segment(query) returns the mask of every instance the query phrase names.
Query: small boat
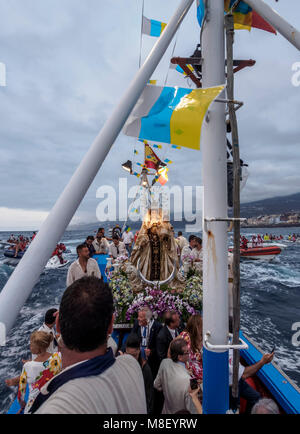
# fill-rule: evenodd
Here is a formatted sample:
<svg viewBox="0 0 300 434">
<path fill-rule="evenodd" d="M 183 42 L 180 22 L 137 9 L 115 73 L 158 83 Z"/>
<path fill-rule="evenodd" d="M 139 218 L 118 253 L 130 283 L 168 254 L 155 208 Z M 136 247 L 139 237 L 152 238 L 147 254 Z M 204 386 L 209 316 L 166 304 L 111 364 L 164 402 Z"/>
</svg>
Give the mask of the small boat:
<svg viewBox="0 0 300 434">
<path fill-rule="evenodd" d="M 262 260 L 266 260 L 268 261 L 274 259 L 277 255 L 281 253 L 281 248 L 277 246 L 268 246 L 266 247 L 253 247 L 245 249 L 241 248 L 240 251 L 240 255 L 241 259 Z M 233 248 L 229 248 L 229 252 L 233 252 Z"/>
<path fill-rule="evenodd" d="M 5 249 L 4 254 L 4 256 L 8 258 L 21 259 L 23 256 L 25 252 L 26 251 L 19 251 L 16 257 L 15 254 L 15 250 L 7 249 Z"/>
<path fill-rule="evenodd" d="M 63 268 L 67 265 L 69 264 L 69 260 L 65 260 L 65 258 L 63 263 L 62 263 L 57 255 L 55 255 L 50 258 L 45 267 L 47 269 L 56 269 Z"/>
</svg>

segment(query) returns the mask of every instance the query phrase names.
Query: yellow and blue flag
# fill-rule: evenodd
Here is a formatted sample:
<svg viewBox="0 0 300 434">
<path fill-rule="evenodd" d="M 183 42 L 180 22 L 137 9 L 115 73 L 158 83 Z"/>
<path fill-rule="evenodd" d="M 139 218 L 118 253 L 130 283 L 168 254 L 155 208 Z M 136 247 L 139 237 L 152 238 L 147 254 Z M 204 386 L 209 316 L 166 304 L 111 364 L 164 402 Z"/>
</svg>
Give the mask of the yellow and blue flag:
<svg viewBox="0 0 300 434">
<path fill-rule="evenodd" d="M 170 69 L 174 69 L 184 75 L 187 76 L 186 72 L 178 65 L 171 63 L 170 64 Z M 194 73 L 195 71 L 192 65 L 187 65 L 187 68 L 191 70 L 190 71 Z"/>
<path fill-rule="evenodd" d="M 143 16 L 142 20 L 142 32 L 143 34 L 155 37 L 159 37 L 165 28 L 167 24 L 168 23 L 161 22 L 156 20 L 145 18 L 147 17 Z"/>
<path fill-rule="evenodd" d="M 205 10 L 204 0 L 197 0 L 197 19 L 200 26 L 201 28 L 203 20 L 204 16 Z"/>
<path fill-rule="evenodd" d="M 202 123 L 209 106 L 222 91 L 224 89 L 224 85 L 208 88 L 194 89 L 190 89 L 178 87 L 164 87 L 147 85 L 127 121 L 123 130 L 126 135 L 157 142 L 166 143 L 178 146 L 182 146 L 196 150 L 200 150 L 200 139 Z"/>
<path fill-rule="evenodd" d="M 234 21 L 234 27 L 236 30 L 245 29 L 250 31 L 252 28 L 256 28 L 276 34 L 276 30 L 253 9 L 249 5 L 243 1 L 240 1 L 234 9 L 233 11 Z M 204 0 L 197 0 L 197 17 L 200 27 L 202 26 L 205 10 Z M 235 4 L 237 0 L 224 0 L 224 12 L 228 13 Z"/>
</svg>

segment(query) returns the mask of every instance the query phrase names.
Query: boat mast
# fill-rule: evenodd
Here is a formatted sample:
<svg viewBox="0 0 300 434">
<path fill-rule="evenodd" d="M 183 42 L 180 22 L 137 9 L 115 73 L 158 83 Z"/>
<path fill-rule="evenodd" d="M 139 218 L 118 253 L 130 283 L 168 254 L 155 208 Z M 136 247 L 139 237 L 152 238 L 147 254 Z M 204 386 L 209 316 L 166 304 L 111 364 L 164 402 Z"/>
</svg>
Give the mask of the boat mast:
<svg viewBox="0 0 300 434">
<path fill-rule="evenodd" d="M 272 8 L 262 0 L 243 0 L 251 7 L 263 18 L 270 24 L 286 39 L 300 51 L 300 32 L 283 18 Z"/>
<path fill-rule="evenodd" d="M 147 83 L 160 61 L 182 21 L 186 15 L 194 0 L 181 0 L 181 3 L 135 77 L 110 117 L 107 121 L 51 211 L 41 228 L 0 294 L 0 329 L 2 336 L 4 328 L 6 335 L 13 325 L 22 307 L 31 293 L 34 286 L 37 282 L 55 246 L 62 236 L 85 195 L 128 117 Z"/>
<path fill-rule="evenodd" d="M 204 340 L 203 357 L 203 413 L 221 414 L 227 412 L 229 405 L 229 387 L 228 350 L 220 350 L 214 345 L 228 345 L 228 265 L 227 242 L 227 228 L 226 221 L 219 221 L 227 218 L 227 185 L 226 152 L 225 104 L 216 102 L 212 104 L 202 130 L 202 155 L 204 196 L 203 261 L 203 334 Z M 225 83 L 225 52 L 224 29 L 224 0 L 208 0 L 206 20 L 203 24 L 202 45 L 202 82 L 204 88 Z M 220 94 L 220 98 L 224 98 L 224 94 Z"/>
</svg>

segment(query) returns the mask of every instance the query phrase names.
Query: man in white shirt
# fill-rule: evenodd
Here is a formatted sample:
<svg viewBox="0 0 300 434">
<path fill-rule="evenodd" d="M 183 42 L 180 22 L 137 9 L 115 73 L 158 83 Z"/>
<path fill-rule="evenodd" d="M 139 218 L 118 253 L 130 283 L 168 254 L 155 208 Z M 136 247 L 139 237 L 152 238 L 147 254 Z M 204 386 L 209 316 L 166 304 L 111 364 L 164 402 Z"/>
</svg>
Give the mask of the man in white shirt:
<svg viewBox="0 0 300 434">
<path fill-rule="evenodd" d="M 181 231 L 179 231 L 178 234 L 178 236 L 176 240 L 178 245 L 180 249 L 180 254 L 181 252 L 184 247 L 189 245 L 188 241 L 183 235 Z"/>
<path fill-rule="evenodd" d="M 132 244 L 134 239 L 133 233 L 131 231 L 127 232 L 125 230 L 122 235 L 122 240 L 124 243 L 129 256 L 131 255 L 132 248 Z"/>
<path fill-rule="evenodd" d="M 54 308 L 47 310 L 44 321 L 43 325 L 37 330 L 39 331 L 43 331 L 52 335 L 53 339 L 46 351 L 51 354 L 57 351 L 56 333 L 55 330 L 56 315 L 53 315 L 58 312 L 58 310 Z"/>
<path fill-rule="evenodd" d="M 173 414 L 181 410 L 187 410 L 191 413 L 196 414 L 197 410 L 189 393 L 190 387 L 190 375 L 186 368 L 185 364 L 189 359 L 189 353 L 186 341 L 183 339 L 176 339 L 170 343 L 170 354 L 171 358 L 164 359 L 161 364 L 156 378 L 154 382 L 154 387 L 158 390 L 163 392 L 164 398 L 163 414 Z"/>
<path fill-rule="evenodd" d="M 181 253 L 181 261 L 182 263 L 186 262 L 186 257 L 190 256 L 192 251 L 194 248 L 196 244 L 195 239 L 196 241 L 196 236 L 194 235 L 190 235 L 189 240 L 189 244 L 183 247 Z"/>
<path fill-rule="evenodd" d="M 109 247 L 109 254 L 111 258 L 116 259 L 117 259 L 118 256 L 128 256 L 128 254 L 124 243 L 119 241 L 119 240 L 118 236 L 114 235 L 112 238 L 113 241 L 112 242 Z"/>
<path fill-rule="evenodd" d="M 98 231 L 96 238 L 93 242 L 93 246 L 95 250 L 95 254 L 108 254 L 109 247 L 109 243 L 105 237 L 104 237 L 103 233 Z"/>
<path fill-rule="evenodd" d="M 94 277 L 84 277 L 74 282 L 64 293 L 60 304 L 59 313 L 56 318 L 56 327 L 61 336 L 59 340 L 63 363 L 63 370 L 43 386 L 31 409 L 31 413 L 42 414 L 146 414 L 147 412 L 144 382 L 141 368 L 138 362 L 130 355 L 115 358 L 111 349 L 107 347 L 108 336 L 113 332 L 114 308 L 112 292 L 107 283 Z"/>
<path fill-rule="evenodd" d="M 72 263 L 68 270 L 67 279 L 67 287 L 71 285 L 74 281 L 86 276 L 94 276 L 101 279 L 101 273 L 97 261 L 89 257 L 90 254 L 89 249 L 86 244 L 82 244 L 77 247 L 77 251 L 78 259 Z"/>
<path fill-rule="evenodd" d="M 203 256 L 202 243 L 202 239 L 198 237 L 196 237 L 195 240 L 195 246 L 191 253 L 192 257 L 193 257 L 193 261 L 196 268 L 196 269 L 202 273 L 203 267 Z"/>
</svg>

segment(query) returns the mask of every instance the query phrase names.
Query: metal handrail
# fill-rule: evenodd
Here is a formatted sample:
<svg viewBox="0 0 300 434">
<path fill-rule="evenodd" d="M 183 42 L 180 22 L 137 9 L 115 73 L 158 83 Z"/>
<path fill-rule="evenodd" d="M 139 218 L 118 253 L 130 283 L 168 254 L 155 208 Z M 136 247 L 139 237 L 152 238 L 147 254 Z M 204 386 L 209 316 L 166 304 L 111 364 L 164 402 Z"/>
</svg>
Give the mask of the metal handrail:
<svg viewBox="0 0 300 434">
<path fill-rule="evenodd" d="M 212 350 L 224 350 L 235 349 L 237 350 L 248 349 L 248 344 L 245 342 L 240 338 L 239 337 L 240 344 L 230 344 L 232 343 L 226 344 L 213 344 L 209 343 L 208 339 L 211 335 L 210 331 L 207 331 L 204 337 L 204 345 L 207 349 Z M 231 338 L 234 336 L 230 333 L 228 333 L 228 337 Z"/>
</svg>

